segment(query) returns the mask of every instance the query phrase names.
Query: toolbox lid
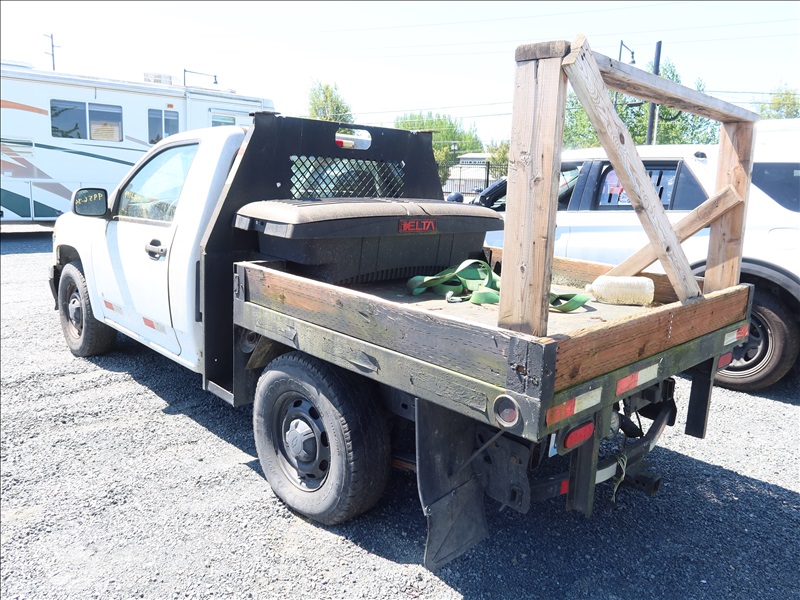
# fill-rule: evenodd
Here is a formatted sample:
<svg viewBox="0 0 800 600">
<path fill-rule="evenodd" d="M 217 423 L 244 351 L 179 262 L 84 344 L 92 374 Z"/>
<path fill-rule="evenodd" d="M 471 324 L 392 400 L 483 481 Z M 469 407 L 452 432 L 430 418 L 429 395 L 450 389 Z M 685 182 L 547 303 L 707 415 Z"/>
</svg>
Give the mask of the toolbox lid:
<svg viewBox="0 0 800 600">
<path fill-rule="evenodd" d="M 484 232 L 503 229 L 503 220 L 499 213 L 482 206 L 455 203 L 442 200 L 393 198 L 301 198 L 295 199 L 260 201 L 250 203 L 239 209 L 234 226 L 244 230 L 254 230 L 271 236 L 294 239 L 342 237 L 365 237 L 416 234 L 446 234 Z"/>
</svg>

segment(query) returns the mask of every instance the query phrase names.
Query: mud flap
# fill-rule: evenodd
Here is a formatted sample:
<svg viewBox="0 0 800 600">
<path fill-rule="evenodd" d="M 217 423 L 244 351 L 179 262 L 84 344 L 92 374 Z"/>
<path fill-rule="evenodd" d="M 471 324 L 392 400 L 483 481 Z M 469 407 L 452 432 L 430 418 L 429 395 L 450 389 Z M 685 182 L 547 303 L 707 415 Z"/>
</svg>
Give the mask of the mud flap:
<svg viewBox="0 0 800 600">
<path fill-rule="evenodd" d="M 474 449 L 476 421 L 422 399 L 416 399 L 416 412 L 417 480 L 421 505 L 428 522 L 428 528 L 424 559 L 425 568 L 435 571 L 464 553 L 489 535 L 485 517 L 483 488 L 473 470 L 471 459 Z"/>
</svg>

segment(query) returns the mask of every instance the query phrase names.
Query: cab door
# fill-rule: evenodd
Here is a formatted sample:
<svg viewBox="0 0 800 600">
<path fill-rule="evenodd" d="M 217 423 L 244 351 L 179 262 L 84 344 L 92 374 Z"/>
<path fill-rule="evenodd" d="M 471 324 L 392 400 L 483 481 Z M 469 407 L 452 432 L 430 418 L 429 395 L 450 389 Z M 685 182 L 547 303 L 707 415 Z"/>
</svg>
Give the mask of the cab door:
<svg viewBox="0 0 800 600">
<path fill-rule="evenodd" d="M 93 254 L 103 263 L 95 265 L 95 269 L 106 284 L 100 292 L 103 298 L 103 310 L 106 318 L 116 322 L 143 340 L 177 355 L 182 352 L 172 322 L 169 292 L 169 275 L 172 244 L 177 226 L 175 218 L 185 181 L 198 147 L 196 143 L 168 147 L 155 155 L 139 169 L 118 193 L 113 216 L 106 229 L 105 248 Z"/>
</svg>

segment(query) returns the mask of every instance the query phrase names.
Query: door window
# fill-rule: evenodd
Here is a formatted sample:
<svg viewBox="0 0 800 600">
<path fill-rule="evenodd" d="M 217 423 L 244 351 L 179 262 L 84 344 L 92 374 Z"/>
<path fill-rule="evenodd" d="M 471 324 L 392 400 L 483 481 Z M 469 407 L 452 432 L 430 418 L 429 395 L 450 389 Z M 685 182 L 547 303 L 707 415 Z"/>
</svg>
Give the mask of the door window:
<svg viewBox="0 0 800 600">
<path fill-rule="evenodd" d="M 169 148 L 158 154 L 145 164 L 128 183 L 121 193 L 117 216 L 166 222 L 172 221 L 186 177 L 198 148 L 197 144 Z"/>
</svg>

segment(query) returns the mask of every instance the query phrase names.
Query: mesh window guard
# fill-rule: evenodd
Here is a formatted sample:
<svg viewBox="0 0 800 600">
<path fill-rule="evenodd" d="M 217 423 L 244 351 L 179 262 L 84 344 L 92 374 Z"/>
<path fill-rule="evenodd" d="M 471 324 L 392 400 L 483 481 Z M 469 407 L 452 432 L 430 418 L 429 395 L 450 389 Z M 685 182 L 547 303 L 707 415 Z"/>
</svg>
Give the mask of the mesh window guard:
<svg viewBox="0 0 800 600">
<path fill-rule="evenodd" d="M 291 156 L 292 164 L 291 193 L 293 198 L 315 197 L 320 198 L 342 198 L 346 197 L 361 198 L 370 197 L 401 198 L 403 193 L 404 162 L 387 162 L 346 158 L 339 158 L 304 156 Z"/>
</svg>

